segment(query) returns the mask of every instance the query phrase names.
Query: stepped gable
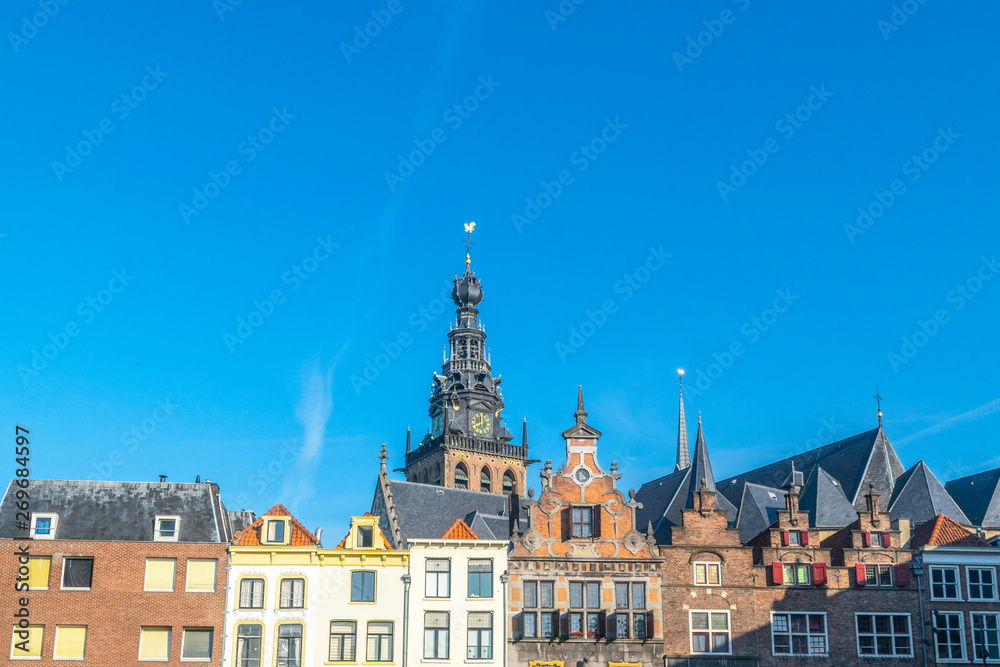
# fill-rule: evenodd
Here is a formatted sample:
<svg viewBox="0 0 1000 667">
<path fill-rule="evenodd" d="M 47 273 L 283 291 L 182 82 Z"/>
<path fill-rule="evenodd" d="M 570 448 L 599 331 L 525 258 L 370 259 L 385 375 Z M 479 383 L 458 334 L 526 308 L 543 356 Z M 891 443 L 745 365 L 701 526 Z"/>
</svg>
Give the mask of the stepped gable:
<svg viewBox="0 0 1000 667">
<path fill-rule="evenodd" d="M 967 525 L 972 523 L 925 464 L 922 459 L 898 478 L 896 486 L 888 504 L 888 509 L 893 521 L 901 518 L 908 519 L 915 524 L 931 520 L 937 515 L 944 514 L 956 522 Z"/>
<path fill-rule="evenodd" d="M 992 528 L 1000 528 L 1000 468 L 995 469 L 951 480 L 945 484 L 945 488 L 950 495 L 964 512 L 972 524 Z"/>
<path fill-rule="evenodd" d="M 931 520 L 924 522 L 913 533 L 910 542 L 910 548 L 915 550 L 927 545 L 938 546 L 989 547 L 989 543 L 978 535 L 971 533 L 965 528 L 944 514 L 939 514 Z"/>
<path fill-rule="evenodd" d="M 319 540 L 298 521 L 280 502 L 269 510 L 247 527 L 233 537 L 231 544 L 238 546 L 258 546 L 262 545 L 261 532 L 265 517 L 284 516 L 289 517 L 290 529 L 289 546 L 321 546 Z"/>
</svg>

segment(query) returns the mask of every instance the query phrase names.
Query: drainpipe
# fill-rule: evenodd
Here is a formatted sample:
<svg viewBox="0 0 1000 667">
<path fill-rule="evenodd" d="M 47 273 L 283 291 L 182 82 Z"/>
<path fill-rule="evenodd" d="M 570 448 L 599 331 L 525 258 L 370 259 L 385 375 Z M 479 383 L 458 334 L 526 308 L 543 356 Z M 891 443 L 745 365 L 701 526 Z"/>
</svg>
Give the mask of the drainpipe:
<svg viewBox="0 0 1000 667">
<path fill-rule="evenodd" d="M 404 574 L 401 578 L 404 585 L 403 627 L 402 631 L 403 637 L 402 667 L 407 667 L 408 647 L 408 621 L 409 599 L 409 594 L 411 579 L 410 574 Z"/>
<path fill-rule="evenodd" d="M 507 584 L 509 580 L 509 575 L 506 570 L 499 576 L 502 586 L 503 614 L 503 633 L 502 656 L 502 667 L 506 667 L 507 663 L 507 639 L 508 617 L 507 611 L 508 607 L 507 594 Z"/>
<path fill-rule="evenodd" d="M 224 667 L 226 663 L 226 656 L 227 642 L 230 637 L 228 631 L 228 615 L 229 595 L 231 588 L 232 565 L 229 560 L 227 552 L 226 581 L 226 587 L 225 592 L 222 631 L 223 631 L 222 642 L 223 640 L 222 654 L 220 660 L 220 666 Z"/>
<path fill-rule="evenodd" d="M 917 553 L 913 558 L 912 563 L 912 568 L 918 584 L 918 596 L 920 617 L 921 637 L 921 642 L 923 658 L 923 666 L 927 667 L 927 645 L 924 617 L 922 590 L 922 577 L 924 573 L 922 558 L 922 554 Z"/>
</svg>

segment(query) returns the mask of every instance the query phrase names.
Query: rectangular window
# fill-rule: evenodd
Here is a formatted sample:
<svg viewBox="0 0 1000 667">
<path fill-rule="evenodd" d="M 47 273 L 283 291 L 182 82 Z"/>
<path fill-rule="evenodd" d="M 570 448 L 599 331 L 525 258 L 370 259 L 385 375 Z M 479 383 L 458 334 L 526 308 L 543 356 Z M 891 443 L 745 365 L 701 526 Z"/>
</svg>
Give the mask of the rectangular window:
<svg viewBox="0 0 1000 667">
<path fill-rule="evenodd" d="M 13 627 L 11 659 L 39 659 L 41 655 L 44 631 L 44 626 L 38 625 L 30 625 L 24 629 L 16 625 Z"/>
<path fill-rule="evenodd" d="M 793 585 L 809 585 L 811 582 L 811 568 L 809 563 L 795 563 L 793 564 L 783 564 L 783 580 L 784 584 Z"/>
<path fill-rule="evenodd" d="M 630 615 L 626 612 L 616 612 L 615 619 L 615 637 L 618 639 L 627 639 L 630 635 L 630 624 L 629 626 Z"/>
<path fill-rule="evenodd" d="M 334 662 L 354 662 L 356 657 L 356 621 L 331 621 L 330 628 L 329 661 Z"/>
<path fill-rule="evenodd" d="M 262 626 L 255 624 L 241 624 L 237 626 L 236 655 L 236 667 L 261 667 Z"/>
<path fill-rule="evenodd" d="M 168 661 L 170 657 L 171 628 L 167 627 L 142 627 L 141 629 L 139 661 Z"/>
<path fill-rule="evenodd" d="M 933 600 L 959 600 L 960 596 L 958 584 L 958 568 L 952 567 L 930 567 L 931 589 L 931 596 Z"/>
<path fill-rule="evenodd" d="M 614 632 L 614 639 L 626 639 L 631 636 L 637 639 L 645 639 L 647 630 L 646 601 L 646 584 L 642 582 L 615 582 L 615 615 L 611 623 L 610 631 Z"/>
<path fill-rule="evenodd" d="M 180 517 L 176 516 L 157 516 L 155 520 L 154 531 L 154 541 L 177 541 L 179 534 L 179 529 Z"/>
<path fill-rule="evenodd" d="M 523 623 L 523 636 L 529 638 L 534 638 L 538 636 L 537 621 L 538 623 L 538 615 L 534 612 L 526 612 L 522 615 Z"/>
<path fill-rule="evenodd" d="M 891 587 L 893 584 L 893 564 L 875 564 L 865 566 L 866 576 L 866 586 L 872 586 Z"/>
<path fill-rule="evenodd" d="M 539 582 L 540 602 L 540 606 L 544 608 L 554 608 L 554 582 L 550 581 L 543 581 Z"/>
<path fill-rule="evenodd" d="M 366 660 L 372 662 L 391 662 L 393 659 L 393 626 L 392 622 L 378 621 L 368 622 L 367 647 Z"/>
<path fill-rule="evenodd" d="M 87 626 L 57 626 L 56 631 L 54 654 L 53 659 L 82 660 L 85 658 L 85 654 Z"/>
<path fill-rule="evenodd" d="M 1000 614 L 992 612 L 986 613 L 972 612 L 971 617 L 974 653 L 974 662 L 982 661 L 984 656 L 989 660 L 996 661 L 1000 659 Z"/>
<path fill-rule="evenodd" d="M 277 667 L 302 667 L 302 638 L 303 630 L 301 624 L 283 624 L 278 626 L 277 635 Z"/>
<path fill-rule="evenodd" d="M 801 546 L 802 541 L 801 538 L 801 532 L 793 530 L 788 532 L 788 540 L 789 546 Z"/>
<path fill-rule="evenodd" d="M 523 582 L 524 600 L 524 607 L 529 608 L 536 608 L 538 605 L 537 590 L 538 592 L 538 582 L 530 581 Z"/>
<path fill-rule="evenodd" d="M 32 557 L 28 558 L 28 582 L 29 590 L 47 590 L 49 586 L 49 581 L 51 566 L 51 557 Z"/>
<path fill-rule="evenodd" d="M 592 507 L 573 507 L 571 510 L 571 537 L 583 538 L 592 537 L 593 533 L 593 520 L 594 512 Z"/>
<path fill-rule="evenodd" d="M 694 562 L 695 581 L 695 585 L 706 586 L 717 586 L 721 585 L 721 565 L 718 563 L 702 563 Z"/>
<path fill-rule="evenodd" d="M 372 548 L 374 543 L 374 529 L 370 526 L 360 526 L 358 529 L 358 548 Z"/>
<path fill-rule="evenodd" d="M 883 532 L 869 532 L 870 545 L 873 547 L 884 547 L 883 540 Z"/>
<path fill-rule="evenodd" d="M 857 637 L 859 656 L 893 656 L 912 657 L 912 648 L 909 615 L 895 614 L 856 614 Z"/>
<path fill-rule="evenodd" d="M 616 609 L 630 609 L 629 600 L 629 582 L 615 582 L 615 603 Z"/>
<path fill-rule="evenodd" d="M 450 559 L 427 559 L 425 562 L 425 597 L 430 598 L 446 598 L 450 597 Z"/>
<path fill-rule="evenodd" d="M 644 610 L 648 607 L 646 606 L 645 583 L 637 582 L 632 584 L 632 608 L 636 610 Z"/>
<path fill-rule="evenodd" d="M 493 563 L 492 559 L 473 559 L 468 561 L 468 597 L 473 598 L 493 598 L 492 582 L 492 578 Z"/>
<path fill-rule="evenodd" d="M 730 635 L 729 612 L 691 611 L 690 616 L 691 640 L 691 649 L 692 653 L 730 654 Z"/>
<path fill-rule="evenodd" d="M 281 580 L 279 594 L 279 609 L 300 609 L 304 608 L 304 595 L 305 581 L 301 578 L 291 578 Z"/>
<path fill-rule="evenodd" d="M 212 658 L 213 634 L 213 630 L 209 628 L 184 628 L 182 640 L 182 647 L 181 656 L 182 660 L 199 661 L 209 662 Z"/>
<path fill-rule="evenodd" d="M 970 601 L 991 601 L 996 599 L 996 584 L 995 569 L 991 567 L 967 567 L 968 588 Z"/>
<path fill-rule="evenodd" d="M 149 591 L 158 591 L 162 592 L 173 591 L 175 587 L 176 559 L 158 558 L 148 558 L 146 562 L 146 569 L 144 590 Z"/>
<path fill-rule="evenodd" d="M 186 591 L 193 592 L 215 592 L 216 588 L 217 572 L 217 560 L 213 559 L 189 559 L 186 580 Z"/>
<path fill-rule="evenodd" d="M 424 651 L 423 658 L 428 659 L 449 659 L 449 614 L 445 612 L 425 612 L 424 635 Z"/>
<path fill-rule="evenodd" d="M 31 523 L 30 536 L 34 539 L 54 539 L 56 533 L 58 518 L 56 514 L 33 513 L 31 516 Z"/>
<path fill-rule="evenodd" d="M 474 612 L 468 614 L 468 633 L 467 644 L 468 648 L 467 659 L 492 659 L 493 632 L 492 627 L 492 612 Z"/>
<path fill-rule="evenodd" d="M 64 559 L 63 566 L 63 572 L 62 589 L 91 590 L 94 558 L 85 558 L 69 557 Z"/>
<path fill-rule="evenodd" d="M 571 582 L 569 585 L 569 604 L 570 608 L 584 608 L 584 587 L 582 582 Z"/>
<path fill-rule="evenodd" d="M 351 578 L 351 602 L 375 602 L 375 573 L 368 571 L 357 571 L 352 573 Z"/>
<path fill-rule="evenodd" d="M 936 610 L 932 612 L 932 632 L 935 645 L 935 653 L 939 661 L 964 661 L 964 636 L 961 613 L 950 613 L 938 612 Z"/>
<path fill-rule="evenodd" d="M 264 580 L 259 578 L 248 578 L 240 580 L 240 586 L 239 609 L 262 609 L 264 602 Z"/>
<path fill-rule="evenodd" d="M 828 651 L 827 630 L 826 617 L 825 613 L 772 613 L 771 620 L 773 654 L 777 656 L 786 655 L 826 655 Z"/>
<path fill-rule="evenodd" d="M 544 613 L 540 613 L 541 635 L 544 638 L 555 638 L 558 624 L 557 612 Z"/>
<path fill-rule="evenodd" d="M 267 523 L 267 542 L 272 543 L 283 543 L 285 536 L 285 522 L 282 520 L 269 520 Z"/>
</svg>

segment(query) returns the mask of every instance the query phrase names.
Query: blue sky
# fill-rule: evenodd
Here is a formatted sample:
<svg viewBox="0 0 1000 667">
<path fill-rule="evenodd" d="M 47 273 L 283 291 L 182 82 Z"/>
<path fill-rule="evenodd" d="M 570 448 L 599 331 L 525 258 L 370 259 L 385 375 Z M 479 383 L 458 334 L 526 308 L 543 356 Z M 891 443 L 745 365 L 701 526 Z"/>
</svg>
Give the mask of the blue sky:
<svg viewBox="0 0 1000 667">
<path fill-rule="evenodd" d="M 454 308 L 439 301 L 446 281 L 463 268 L 462 223 L 477 221 L 472 258 L 487 294 L 481 309 L 513 432 L 526 415 L 533 457 L 562 461 L 561 431 L 571 424 L 577 385 L 582 383 L 605 466 L 617 458 L 628 488 L 672 467 L 676 435 L 676 368 L 687 368 L 689 425 L 700 410 L 718 477 L 875 427 L 875 384 L 881 388 L 887 433 L 907 467 L 924 458 L 942 480 L 1000 465 L 997 326 L 1000 301 L 996 189 L 998 85 L 994 34 L 1000 8 L 928 2 L 775 6 L 753 0 L 684 4 L 370 2 L 326 5 L 227 0 L 111 6 L 15 0 L 1 11 L 4 151 L 0 255 L 5 292 L 0 415 L 33 433 L 33 477 L 192 481 L 197 473 L 219 483 L 228 506 L 262 511 L 282 501 L 311 526 L 336 527 L 369 508 L 382 442 L 401 466 L 406 426 L 421 435 L 428 425 L 426 398 Z M 402 336 L 409 343 L 365 385 L 356 379 Z"/>
</svg>

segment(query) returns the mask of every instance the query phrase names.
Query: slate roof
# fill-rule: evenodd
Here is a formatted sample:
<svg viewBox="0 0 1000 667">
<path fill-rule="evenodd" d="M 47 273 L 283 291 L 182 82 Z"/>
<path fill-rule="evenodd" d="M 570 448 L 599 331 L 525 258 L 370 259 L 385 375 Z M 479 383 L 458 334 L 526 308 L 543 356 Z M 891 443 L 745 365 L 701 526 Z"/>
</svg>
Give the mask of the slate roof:
<svg viewBox="0 0 1000 667">
<path fill-rule="evenodd" d="M 290 525 L 289 546 L 321 546 L 319 540 L 299 522 L 283 505 L 277 504 L 246 528 L 235 535 L 232 540 L 232 544 L 238 546 L 261 546 L 261 531 L 266 516 L 288 516 Z"/>
<path fill-rule="evenodd" d="M 237 533 L 249 526 L 256 520 L 256 516 L 254 512 L 250 510 L 229 510 L 228 514 L 233 534 Z"/>
<path fill-rule="evenodd" d="M 944 514 L 939 514 L 932 519 L 921 524 L 913 533 L 910 542 L 910 548 L 916 550 L 926 545 L 943 546 L 988 547 L 989 545 L 983 538 L 970 532 L 965 528 Z"/>
<path fill-rule="evenodd" d="M 58 515 L 55 540 L 145 542 L 152 542 L 156 515 L 180 516 L 178 543 L 226 543 L 232 534 L 228 514 L 219 496 L 218 485 L 211 483 L 176 483 L 48 480 L 31 480 L 29 490 L 32 513 L 54 513 Z M 0 538 L 18 539 L 26 537 L 26 533 L 15 526 L 15 493 L 18 487 L 11 481 L 0 504 Z"/>
<path fill-rule="evenodd" d="M 737 523 L 739 527 L 741 541 L 746 542 L 764 531 L 777 520 L 777 511 L 786 509 L 785 490 L 748 483 L 744 487 L 744 494 L 740 507 Z M 772 493 L 775 497 L 771 498 Z"/>
<path fill-rule="evenodd" d="M 805 477 L 804 489 L 799 501 L 800 510 L 810 512 L 810 526 L 828 528 L 845 526 L 855 521 L 858 517 L 856 508 L 847 497 L 840 482 L 831 475 L 822 467 L 816 465 Z"/>
<path fill-rule="evenodd" d="M 987 471 L 952 480 L 946 483 L 945 487 L 947 491 L 964 512 L 972 524 L 992 528 L 1000 528 L 1000 468 Z"/>
<path fill-rule="evenodd" d="M 898 478 L 894 491 L 888 503 L 887 508 L 893 521 L 903 517 L 915 523 L 928 521 L 940 514 L 946 514 L 949 518 L 962 524 L 971 525 L 970 521 L 925 464 L 921 460 Z"/>
</svg>

